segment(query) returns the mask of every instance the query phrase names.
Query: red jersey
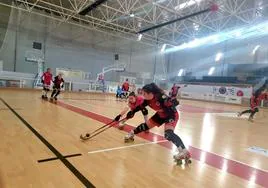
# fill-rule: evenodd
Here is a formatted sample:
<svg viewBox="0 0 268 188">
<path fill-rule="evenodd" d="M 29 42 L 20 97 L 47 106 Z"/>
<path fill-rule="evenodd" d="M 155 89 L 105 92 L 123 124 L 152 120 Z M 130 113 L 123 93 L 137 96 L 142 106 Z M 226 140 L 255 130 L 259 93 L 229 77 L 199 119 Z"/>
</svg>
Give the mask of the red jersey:
<svg viewBox="0 0 268 188">
<path fill-rule="evenodd" d="M 129 89 L 129 83 L 128 82 L 124 82 L 122 86 L 122 90 L 124 91 L 128 91 Z"/>
<path fill-rule="evenodd" d="M 44 72 L 42 76 L 42 80 L 44 81 L 44 84 L 49 85 L 51 84 L 52 78 L 52 74 L 49 72 Z"/>
<path fill-rule="evenodd" d="M 178 86 L 174 86 L 171 88 L 171 92 L 172 96 L 177 96 L 178 92 L 178 90 L 181 88 Z"/>
<path fill-rule="evenodd" d="M 143 104 L 144 100 L 143 96 L 136 96 L 136 102 L 134 103 L 128 103 L 128 107 L 129 106 L 131 110 L 133 110 L 139 106 Z"/>
<path fill-rule="evenodd" d="M 171 116 L 176 116 L 177 112 L 176 107 L 177 104 L 178 106 L 178 101 L 164 95 L 159 99 L 155 97 L 151 100 L 144 100 L 143 106 L 145 107 L 146 105 L 150 106 L 153 110 L 155 110 L 158 115 L 162 118 L 167 118 Z"/>
<path fill-rule="evenodd" d="M 250 106 L 252 110 L 253 110 L 259 106 L 262 100 L 267 100 L 268 98 L 268 94 L 266 93 L 264 93 L 260 95 L 256 98 L 253 94 L 252 97 L 250 99 Z"/>
</svg>

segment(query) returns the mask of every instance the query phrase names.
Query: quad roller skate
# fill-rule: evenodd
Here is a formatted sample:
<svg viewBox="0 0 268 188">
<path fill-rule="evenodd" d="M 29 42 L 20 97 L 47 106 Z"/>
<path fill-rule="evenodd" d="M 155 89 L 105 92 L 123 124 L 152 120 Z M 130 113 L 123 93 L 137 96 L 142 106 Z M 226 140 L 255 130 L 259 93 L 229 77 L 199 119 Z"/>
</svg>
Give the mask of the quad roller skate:
<svg viewBox="0 0 268 188">
<path fill-rule="evenodd" d="M 250 118 L 249 116 L 248 121 L 253 122 L 254 122 L 253 118 L 251 116 Z"/>
<path fill-rule="evenodd" d="M 46 95 L 42 95 L 41 99 L 42 98 L 44 100 L 48 100 L 48 97 Z"/>
<path fill-rule="evenodd" d="M 183 150 L 179 153 L 173 156 L 174 160 L 175 163 L 176 161 L 177 165 L 181 165 L 183 164 L 183 160 L 184 160 L 186 165 L 191 164 L 192 160 L 191 162 L 191 155 L 188 150 L 185 149 Z"/>
<path fill-rule="evenodd" d="M 241 117 L 242 114 L 239 112 L 238 114 L 237 112 L 237 117 Z"/>
<path fill-rule="evenodd" d="M 129 133 L 125 136 L 124 141 L 125 143 L 129 143 L 134 141 L 134 133 L 131 132 Z"/>
</svg>

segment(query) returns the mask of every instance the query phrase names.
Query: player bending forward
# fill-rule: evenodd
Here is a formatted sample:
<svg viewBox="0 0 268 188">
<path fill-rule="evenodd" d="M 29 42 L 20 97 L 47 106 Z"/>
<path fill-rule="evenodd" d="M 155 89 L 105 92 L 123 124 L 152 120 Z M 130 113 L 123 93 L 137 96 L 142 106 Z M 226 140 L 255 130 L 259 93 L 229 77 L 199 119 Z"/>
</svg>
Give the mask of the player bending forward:
<svg viewBox="0 0 268 188">
<path fill-rule="evenodd" d="M 175 128 L 179 118 L 179 115 L 176 109 L 178 102 L 176 99 L 172 99 L 163 93 L 165 92 L 159 88 L 156 84 L 152 83 L 144 86 L 142 89 L 143 90 L 144 102 L 140 105 L 127 113 L 127 118 L 129 119 L 133 117 L 136 112 L 142 109 L 147 106 L 151 107 L 151 108 L 157 112 L 146 122 L 141 124 L 125 136 L 125 142 L 130 142 L 134 141 L 134 135 L 138 134 L 144 131 L 146 131 L 156 126 L 160 126 L 165 123 L 165 133 L 164 135 L 167 140 L 171 142 L 177 146 L 178 152 L 174 157 L 177 162 L 181 162 L 181 160 L 185 159 L 186 163 L 191 162 L 190 159 L 191 156 L 189 151 L 186 149 L 184 144 L 179 136 L 174 133 Z"/>
<path fill-rule="evenodd" d="M 52 82 L 52 78 L 51 69 L 49 68 L 47 68 L 47 71 L 43 73 L 43 74 L 41 78 L 42 84 L 43 84 L 42 99 L 48 99 L 47 94 L 49 92 L 51 83 Z"/>
<path fill-rule="evenodd" d="M 239 117 L 246 113 L 250 113 L 250 115 L 248 119 L 248 121 L 254 122 L 253 121 L 254 115 L 259 111 L 258 107 L 260 104 L 262 100 L 268 100 L 268 95 L 267 91 L 258 90 L 251 96 L 250 101 L 250 109 L 238 113 L 238 117 Z"/>
<path fill-rule="evenodd" d="M 53 83 L 54 83 L 53 88 L 53 92 L 52 92 L 50 100 L 53 101 L 54 98 L 55 102 L 57 100 L 57 96 L 60 94 L 61 88 L 65 87 L 64 86 L 64 81 L 62 77 L 62 73 L 59 73 L 58 76 L 55 77 Z"/>
<path fill-rule="evenodd" d="M 117 116 L 116 116 L 114 120 L 117 121 L 119 121 L 121 117 L 125 114 L 126 114 L 127 111 L 132 110 L 133 110 L 142 104 L 143 104 L 144 100 L 144 97 L 142 96 L 136 96 L 134 92 L 132 92 L 129 94 L 128 103 L 128 107 L 124 108 L 124 110 Z M 147 122 L 148 118 L 148 111 L 145 107 L 141 109 L 142 113 L 144 117 L 145 122 Z M 120 122 L 118 129 L 123 129 L 124 125 L 127 120 Z M 149 132 L 148 130 L 145 132 Z"/>
</svg>

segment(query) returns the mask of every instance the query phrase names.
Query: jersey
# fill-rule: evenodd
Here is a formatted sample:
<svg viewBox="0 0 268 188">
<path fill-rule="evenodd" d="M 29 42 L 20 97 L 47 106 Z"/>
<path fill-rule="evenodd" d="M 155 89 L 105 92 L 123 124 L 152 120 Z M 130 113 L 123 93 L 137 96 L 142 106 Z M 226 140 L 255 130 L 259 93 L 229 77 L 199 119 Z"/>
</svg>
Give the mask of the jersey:
<svg viewBox="0 0 268 188">
<path fill-rule="evenodd" d="M 176 106 L 179 104 L 177 100 L 175 99 L 173 99 L 165 95 L 163 95 L 159 97 L 155 97 L 151 100 L 144 100 L 143 104 L 140 106 L 144 107 L 148 105 L 150 107 L 154 110 L 155 110 L 159 117 L 164 119 L 169 118 L 175 118 L 175 117 L 177 113 Z"/>
<path fill-rule="evenodd" d="M 268 98 L 268 94 L 266 93 L 264 93 L 260 95 L 257 97 L 256 98 L 253 94 L 252 97 L 250 99 L 250 104 L 251 110 L 253 110 L 259 106 L 262 100 L 267 100 Z"/>
<path fill-rule="evenodd" d="M 179 86 L 173 86 L 171 89 L 171 95 L 172 97 L 176 97 L 180 88 Z"/>
<path fill-rule="evenodd" d="M 62 83 L 64 83 L 64 81 L 62 77 L 60 80 L 58 76 L 55 77 L 53 83 L 54 81 L 54 85 L 56 88 L 60 88 Z"/>
<path fill-rule="evenodd" d="M 119 95 L 123 94 L 122 93 L 122 89 L 119 87 L 118 86 L 116 93 Z"/>
<path fill-rule="evenodd" d="M 125 91 L 129 91 L 129 83 L 128 82 L 124 82 L 122 86 L 122 90 Z"/>
<path fill-rule="evenodd" d="M 42 76 L 43 83 L 46 85 L 50 85 L 52 80 L 52 74 L 49 72 L 44 72 Z"/>
<path fill-rule="evenodd" d="M 132 110 L 133 110 L 139 106 L 143 104 L 144 100 L 143 96 L 136 96 L 136 100 L 135 103 L 128 103 L 129 108 Z"/>
</svg>

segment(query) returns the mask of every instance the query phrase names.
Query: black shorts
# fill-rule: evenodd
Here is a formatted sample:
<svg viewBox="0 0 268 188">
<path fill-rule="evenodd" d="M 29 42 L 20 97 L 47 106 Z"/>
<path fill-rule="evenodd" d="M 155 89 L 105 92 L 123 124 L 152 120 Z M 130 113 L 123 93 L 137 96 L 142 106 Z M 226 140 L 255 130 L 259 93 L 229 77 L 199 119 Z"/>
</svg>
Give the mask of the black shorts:
<svg viewBox="0 0 268 188">
<path fill-rule="evenodd" d="M 168 122 L 170 120 L 167 118 L 161 118 L 158 113 L 155 113 L 151 118 L 152 121 L 160 125 L 161 125 Z"/>
<path fill-rule="evenodd" d="M 179 119 L 179 115 L 178 112 L 174 112 L 174 115 L 170 117 L 165 118 L 161 118 L 158 113 L 156 113 L 151 117 L 149 121 L 151 120 L 152 121 L 157 124 L 159 125 L 157 125 L 158 127 L 161 126 L 163 124 L 165 124 L 165 126 L 171 126 L 175 128 L 177 123 Z"/>
</svg>

